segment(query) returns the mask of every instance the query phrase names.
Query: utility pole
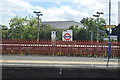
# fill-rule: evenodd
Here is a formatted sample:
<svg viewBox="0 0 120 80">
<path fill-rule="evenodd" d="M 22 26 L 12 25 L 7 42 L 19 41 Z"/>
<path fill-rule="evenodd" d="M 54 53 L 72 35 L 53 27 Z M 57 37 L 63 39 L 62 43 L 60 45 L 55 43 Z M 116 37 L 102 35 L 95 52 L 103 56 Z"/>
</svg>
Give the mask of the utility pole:
<svg viewBox="0 0 120 80">
<path fill-rule="evenodd" d="M 111 47 L 110 36 L 110 27 L 109 30 L 109 35 L 108 48 L 108 56 L 110 59 L 111 54 L 110 56 L 111 51 Z M 111 0 L 109 0 L 109 25 L 111 25 Z"/>
<path fill-rule="evenodd" d="M 111 57 L 111 48 L 110 35 L 110 26 L 109 28 L 109 35 L 108 40 L 109 38 L 108 43 L 108 59 L 106 67 L 107 65 L 108 67 L 109 60 Z M 111 25 L 111 0 L 109 0 L 109 25 Z"/>
<path fill-rule="evenodd" d="M 42 12 L 38 11 L 39 12 L 34 11 L 34 14 L 35 12 L 38 17 L 38 38 L 37 38 L 39 42 L 40 31 L 39 33 L 40 30 L 39 21 L 39 16 L 43 16 L 44 15 L 40 13 Z"/>
</svg>

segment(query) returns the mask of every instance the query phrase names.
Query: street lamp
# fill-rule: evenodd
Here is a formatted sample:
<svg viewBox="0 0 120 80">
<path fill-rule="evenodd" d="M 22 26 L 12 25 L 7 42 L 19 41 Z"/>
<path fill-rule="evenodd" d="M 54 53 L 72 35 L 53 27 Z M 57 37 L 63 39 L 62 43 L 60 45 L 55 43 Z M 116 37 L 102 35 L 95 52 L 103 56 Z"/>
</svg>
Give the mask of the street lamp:
<svg viewBox="0 0 120 80">
<path fill-rule="evenodd" d="M 98 20 L 99 16 L 100 15 L 94 15 L 92 16 L 97 17 Z"/>
<path fill-rule="evenodd" d="M 99 16 L 101 15 L 94 15 L 92 16 L 97 17 L 97 21 L 98 23 Z M 97 27 L 97 43 L 98 41 L 98 25 Z"/>
<path fill-rule="evenodd" d="M 96 13 L 100 15 L 101 14 L 105 14 L 102 12 L 98 12 Z"/>
<path fill-rule="evenodd" d="M 97 22 L 98 22 L 100 15 L 101 14 L 105 14 L 102 12 L 95 12 L 99 15 L 94 15 L 92 16 L 97 17 Z M 97 43 L 98 41 L 98 25 L 97 27 Z"/>
<path fill-rule="evenodd" d="M 39 23 L 39 16 L 43 16 L 44 15 L 40 13 L 42 12 L 38 11 L 39 12 L 34 11 L 34 14 L 35 12 L 38 17 L 38 41 L 39 39 L 39 34 L 40 36 L 39 30 L 39 26 L 40 28 Z"/>
</svg>

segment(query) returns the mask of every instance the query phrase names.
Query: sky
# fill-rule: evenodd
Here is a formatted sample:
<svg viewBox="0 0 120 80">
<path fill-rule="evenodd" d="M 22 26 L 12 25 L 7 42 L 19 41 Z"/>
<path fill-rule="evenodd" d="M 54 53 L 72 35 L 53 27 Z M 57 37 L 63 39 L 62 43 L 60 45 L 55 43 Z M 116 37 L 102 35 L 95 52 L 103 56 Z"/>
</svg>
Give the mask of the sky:
<svg viewBox="0 0 120 80">
<path fill-rule="evenodd" d="M 0 24 L 9 26 L 9 23 L 10 19 L 15 17 L 16 16 L 22 17 L 29 16 L 29 15 L 32 16 L 37 17 L 35 13 L 32 12 L 35 11 L 42 11 L 40 12 L 44 15 L 39 17 L 42 19 L 40 20 L 45 21 L 75 21 L 80 22 L 82 18 L 91 17 L 96 18 L 92 16 L 96 14 L 96 12 L 102 12 L 105 14 L 101 15 L 100 16 L 100 17 L 105 19 L 108 25 L 109 8 L 108 6 L 109 4 L 109 0 L 1 0 L 0 3 Z M 111 25 L 118 25 L 118 1 L 120 1 L 120 0 L 111 0 Z"/>
</svg>

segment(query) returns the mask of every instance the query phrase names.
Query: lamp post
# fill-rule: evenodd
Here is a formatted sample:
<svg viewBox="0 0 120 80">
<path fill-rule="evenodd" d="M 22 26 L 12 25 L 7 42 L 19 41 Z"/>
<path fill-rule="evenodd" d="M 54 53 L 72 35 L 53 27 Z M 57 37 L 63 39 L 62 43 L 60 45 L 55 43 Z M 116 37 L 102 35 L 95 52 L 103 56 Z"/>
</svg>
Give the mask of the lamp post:
<svg viewBox="0 0 120 80">
<path fill-rule="evenodd" d="M 109 30 L 109 35 L 108 48 L 108 58 L 110 58 L 111 54 L 110 56 L 111 51 L 111 47 L 110 36 L 110 27 Z M 111 0 L 109 0 L 109 25 L 111 25 Z"/>
<path fill-rule="evenodd" d="M 38 17 L 38 38 L 37 38 L 39 42 L 39 34 L 40 36 L 39 29 L 40 29 L 39 26 L 40 28 L 39 23 L 39 16 L 43 16 L 44 15 L 40 13 L 42 12 L 38 11 L 39 12 L 34 11 L 34 14 L 35 12 Z"/>
<path fill-rule="evenodd" d="M 98 24 L 99 15 L 94 15 L 92 16 L 97 17 L 97 22 Z M 97 27 L 97 43 L 98 41 L 98 25 Z"/>
<path fill-rule="evenodd" d="M 97 17 L 97 24 L 100 16 L 100 14 L 105 14 L 102 12 L 97 12 L 96 11 L 97 15 L 92 15 L 95 17 Z M 98 25 L 97 27 L 97 43 L 98 41 Z"/>
<path fill-rule="evenodd" d="M 109 28 L 109 35 L 108 40 L 109 38 L 108 43 L 108 59 L 106 67 L 107 65 L 108 67 L 109 60 L 111 57 L 111 48 L 110 35 L 110 26 Z M 111 0 L 109 0 L 109 25 L 111 25 Z"/>
</svg>

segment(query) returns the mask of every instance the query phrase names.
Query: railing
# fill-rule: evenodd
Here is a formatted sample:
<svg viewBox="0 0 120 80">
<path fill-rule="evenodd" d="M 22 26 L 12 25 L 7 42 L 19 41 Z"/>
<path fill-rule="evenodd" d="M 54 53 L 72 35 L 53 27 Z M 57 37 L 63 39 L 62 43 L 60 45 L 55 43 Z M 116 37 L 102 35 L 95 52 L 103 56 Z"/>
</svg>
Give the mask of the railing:
<svg viewBox="0 0 120 80">
<path fill-rule="evenodd" d="M 9 54 L 7 53 L 14 54 L 39 54 L 56 55 L 68 55 L 85 56 L 101 56 L 105 57 L 107 56 L 108 46 L 108 42 L 106 41 L 102 41 L 96 42 L 98 41 L 92 41 L 92 42 L 88 40 L 79 40 L 71 41 L 67 42 L 59 40 L 54 41 L 48 40 L 39 40 L 39 41 L 31 39 L 2 39 L 2 45 L 1 43 L 2 48 L 1 51 L 2 49 L 2 54 Z M 114 56 L 119 56 L 120 54 L 120 42 L 115 41 L 111 41 L 111 55 Z"/>
</svg>

